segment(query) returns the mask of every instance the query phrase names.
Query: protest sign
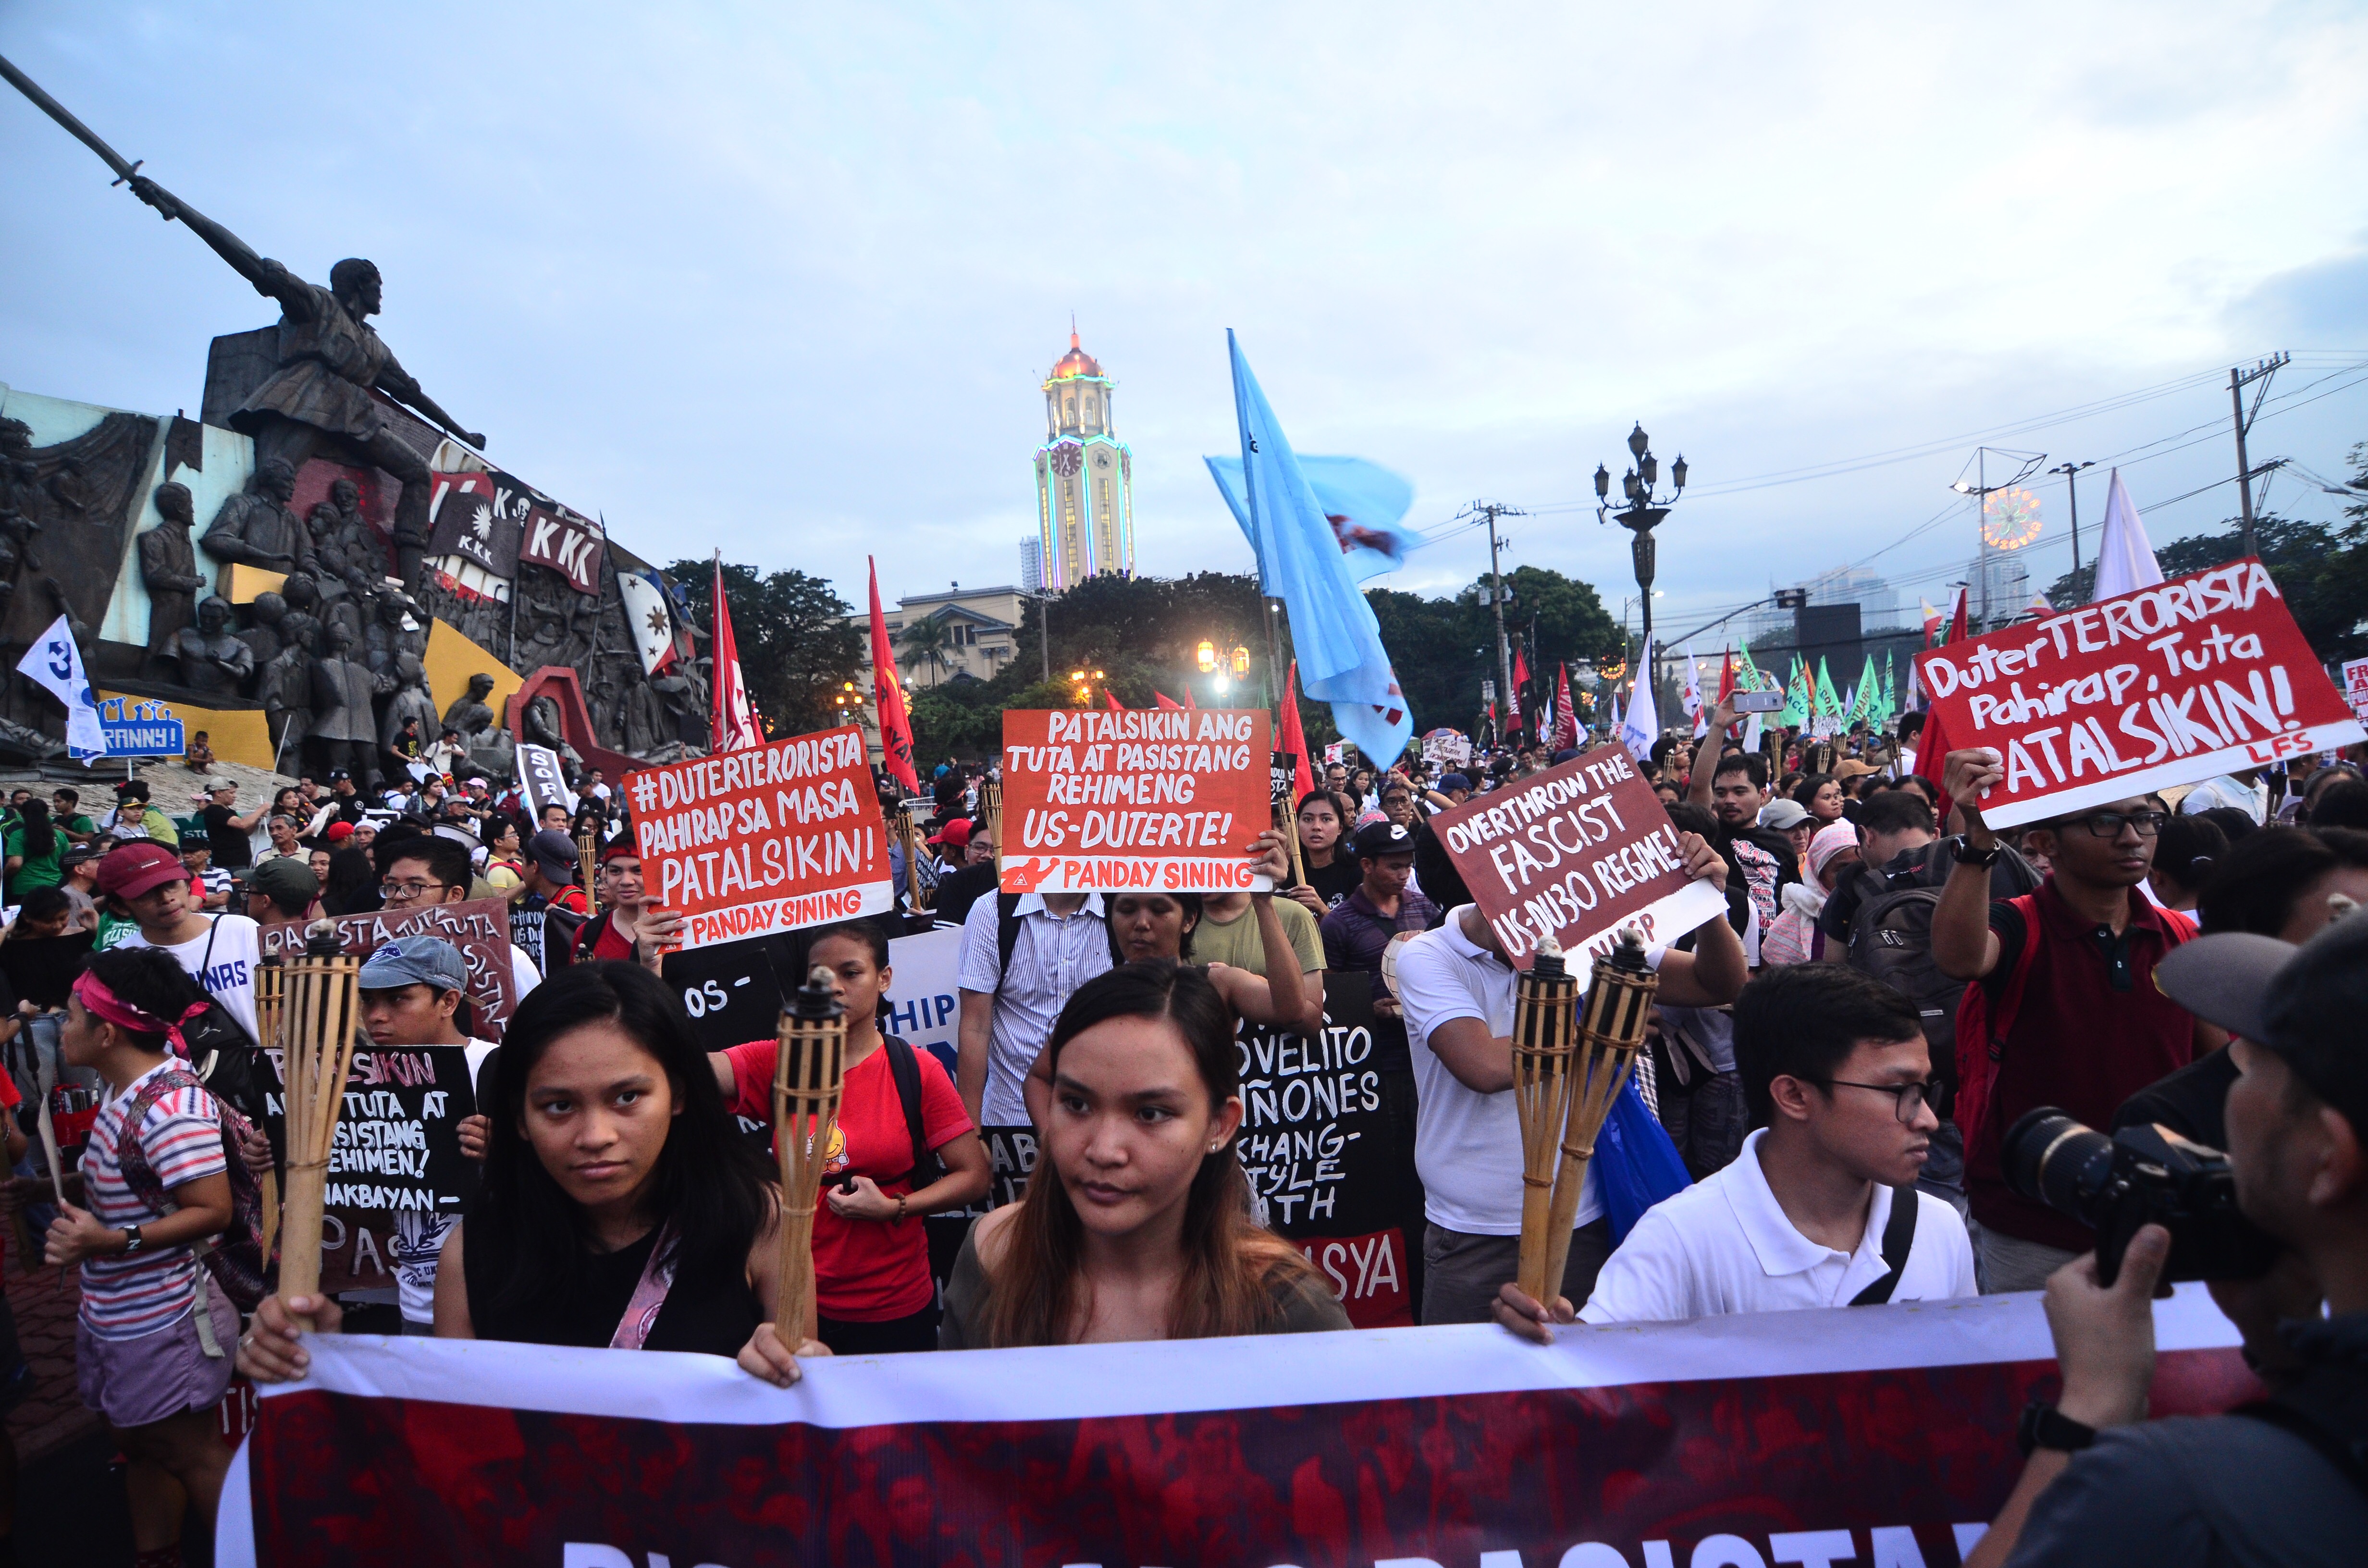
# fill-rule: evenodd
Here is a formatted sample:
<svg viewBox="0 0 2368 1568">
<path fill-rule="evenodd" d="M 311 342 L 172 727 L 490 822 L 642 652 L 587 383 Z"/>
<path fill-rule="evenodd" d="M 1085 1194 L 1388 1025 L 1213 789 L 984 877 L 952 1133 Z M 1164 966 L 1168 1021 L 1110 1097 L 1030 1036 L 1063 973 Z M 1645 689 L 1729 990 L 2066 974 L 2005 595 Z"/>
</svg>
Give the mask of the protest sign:
<svg viewBox="0 0 2368 1568">
<path fill-rule="evenodd" d="M 648 888 L 664 906 L 684 914 L 686 949 L 883 912 L 893 903 L 886 838 L 860 728 L 847 726 L 768 744 L 630 773 L 624 782 Z"/>
<path fill-rule="evenodd" d="M 495 898 L 401 909 L 393 908 L 333 918 L 344 954 L 364 958 L 385 940 L 419 934 L 439 937 L 459 949 L 469 971 L 468 994 L 472 1016 L 469 1033 L 475 1039 L 499 1043 L 519 999 L 512 957 L 509 912 L 504 900 Z M 302 954 L 308 923 L 302 920 L 265 923 L 258 929 L 259 950 L 264 959 L 279 956 L 291 961 Z"/>
<path fill-rule="evenodd" d="M 1726 911 L 1719 891 L 1685 874 L 1675 826 L 1624 748 L 1613 743 L 1432 817 L 1429 824 L 1516 969 L 1529 969 L 1542 939 L 1551 934 L 1581 974 L 1587 950 L 1608 948 L 1621 926 L 1636 925 L 1648 944 L 1667 944 Z"/>
<path fill-rule="evenodd" d="M 1421 738 L 1422 756 L 1436 773 L 1458 770 L 1469 765 L 1472 755 L 1472 744 L 1468 737 L 1452 729 L 1441 728 L 1426 733 Z"/>
<path fill-rule="evenodd" d="M 1270 825 L 1270 720 L 1266 710 L 1062 710 L 1005 712 L 1000 888 L 1007 892 L 1076 892 L 1149 888 L 1166 892 L 1269 891 L 1271 881 L 1250 871 L 1246 857 L 1251 842 Z"/>
<path fill-rule="evenodd" d="M 324 1204 L 335 1210 L 458 1212 L 470 1176 L 458 1144 L 458 1123 L 475 1112 L 475 1096 L 464 1045 L 367 1048 L 354 1052 L 330 1157 Z M 268 1046 L 256 1054 L 256 1069 L 264 1099 L 266 1131 L 282 1165 L 286 1153 L 281 1050 Z"/>
<path fill-rule="evenodd" d="M 2010 827 L 2226 773 L 2256 768 L 2359 741 L 2366 733 L 2310 650 L 2265 566 L 2251 557 L 1920 653 L 1915 668 L 1949 750 L 1987 747 L 2000 754 L 2007 778 L 1982 798 L 1982 816 L 1993 827 Z"/>
<path fill-rule="evenodd" d="M 796 1386 L 778 1390 L 718 1357 L 353 1335 L 313 1335 L 307 1380 L 264 1388 L 256 1427 L 223 1487 L 215 1559 L 226 1568 L 403 1568 L 539 1563 L 581 1568 L 788 1562 L 1144 1564 L 1561 1564 L 1955 1563 L 1973 1547 L 2023 1471 L 2014 1435 L 2023 1405 L 2058 1384 L 2040 1298 L 2023 1295 L 1565 1330 L 1542 1349 L 1490 1325 L 810 1360 Z M 2196 1283 L 2156 1303 L 2152 1415 L 2211 1414 L 2258 1395 L 2231 1326 Z"/>
<path fill-rule="evenodd" d="M 2345 699 L 2356 718 L 2368 722 L 2368 658 L 2343 662 L 2340 667 Z"/>
<path fill-rule="evenodd" d="M 1373 1064 L 1374 1020 L 1370 977 L 1360 971 L 1325 972 L 1325 1024 L 1320 1039 L 1236 1020 L 1244 1118 L 1234 1141 L 1260 1220 L 1296 1244 L 1324 1275 L 1357 1327 L 1411 1326 L 1415 1307 L 1408 1235 L 1421 1221 L 1410 1146 L 1401 1148 L 1384 1105 L 1381 1075 Z"/>
<path fill-rule="evenodd" d="M 516 749 L 518 779 L 528 815 L 540 831 L 544 808 L 555 804 L 573 813 L 575 797 L 566 786 L 564 766 L 560 756 L 549 747 L 521 742 Z"/>
</svg>

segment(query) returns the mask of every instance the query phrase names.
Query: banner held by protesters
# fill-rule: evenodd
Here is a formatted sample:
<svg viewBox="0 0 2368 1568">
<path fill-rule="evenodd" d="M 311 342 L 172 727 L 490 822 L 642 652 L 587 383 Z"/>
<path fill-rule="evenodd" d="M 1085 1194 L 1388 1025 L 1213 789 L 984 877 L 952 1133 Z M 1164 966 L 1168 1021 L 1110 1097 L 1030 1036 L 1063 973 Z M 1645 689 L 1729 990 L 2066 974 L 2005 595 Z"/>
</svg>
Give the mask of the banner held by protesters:
<svg viewBox="0 0 2368 1568">
<path fill-rule="evenodd" d="M 1269 825 L 1270 718 L 1265 710 L 1010 711 L 1004 714 L 1002 892 L 1051 893 L 1153 888 L 1167 892 L 1269 892 L 1269 880 L 1251 871 L 1246 859 L 1252 841 Z"/>
<path fill-rule="evenodd" d="M 797 927 L 882 913 L 893 905 L 886 836 L 860 728 L 848 725 L 771 744 L 632 773 L 624 779 L 647 884 L 663 906 L 683 913 L 685 948 L 697 948 Z"/>
<path fill-rule="evenodd" d="M 2008 777 L 1982 802 L 1982 815 L 1994 828 L 2012 827 L 2216 775 L 2265 767 L 2361 741 L 2367 733 L 2305 642 L 2269 571 L 2249 557 L 1918 654 L 1915 665 L 1948 748 L 1997 750 Z"/>
</svg>

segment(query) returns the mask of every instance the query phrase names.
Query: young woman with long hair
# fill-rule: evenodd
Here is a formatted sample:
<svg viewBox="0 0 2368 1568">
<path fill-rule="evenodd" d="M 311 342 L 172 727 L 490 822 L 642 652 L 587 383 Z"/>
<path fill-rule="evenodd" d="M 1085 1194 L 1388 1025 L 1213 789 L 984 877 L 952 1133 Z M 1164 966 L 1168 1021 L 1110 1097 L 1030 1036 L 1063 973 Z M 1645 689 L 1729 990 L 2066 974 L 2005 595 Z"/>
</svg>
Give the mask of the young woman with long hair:
<svg viewBox="0 0 2368 1568">
<path fill-rule="evenodd" d="M 19 902 L 22 894 L 40 889 L 58 887 L 64 879 L 61 858 L 69 843 L 52 824 L 50 803 L 37 797 L 26 801 L 19 809 L 20 818 L 5 835 L 5 874 L 8 899 Z"/>
<path fill-rule="evenodd" d="M 1315 789 L 1302 796 L 1295 811 L 1306 885 L 1290 890 L 1319 918 L 1360 884 L 1361 871 L 1355 857 L 1348 852 L 1347 836 L 1353 814 L 1336 792 Z"/>
<path fill-rule="evenodd" d="M 678 998 L 656 977 L 632 963 L 605 961 L 568 966 L 529 994 L 508 1028 L 484 1105 L 489 1134 L 479 1192 L 439 1254 L 434 1301 L 435 1335 L 575 1346 L 686 1351 L 735 1357 L 743 1369 L 784 1387 L 799 1377 L 791 1348 L 774 1330 L 780 1201 L 762 1158 L 738 1131 Z M 306 1359 L 284 1308 L 268 1298 L 242 1347 L 239 1368 L 262 1381 L 301 1377 Z M 325 1298 L 291 1304 L 334 1332 L 341 1314 Z M 826 1347 L 808 1341 L 795 1354 L 827 1354 Z"/>
<path fill-rule="evenodd" d="M 940 1346 L 949 1349 L 1127 1341 L 1348 1329 L 1350 1325 L 1329 1287 L 1292 1244 L 1251 1221 L 1247 1184 L 1230 1142 L 1243 1118 L 1233 1011 L 1204 971 L 1167 961 L 1129 962 L 1080 986 L 1063 1011 L 1043 1053 L 1054 1085 L 1050 1111 L 1038 1120 L 1043 1153 L 1022 1202 L 993 1210 L 972 1228 L 948 1285 Z"/>
<path fill-rule="evenodd" d="M 881 1027 L 893 978 L 887 937 L 875 920 L 827 926 L 812 938 L 807 965 L 827 971 L 845 1014 L 844 1087 L 837 1117 L 827 1137 L 821 1202 L 814 1217 L 813 1243 L 820 1339 L 838 1355 L 932 1350 L 936 1347 L 939 1319 L 924 1216 L 965 1207 L 986 1193 L 990 1183 L 988 1156 L 947 1073 L 935 1058 L 885 1034 Z M 770 1121 L 779 1040 L 769 1037 L 708 1056 L 729 1109 L 744 1117 Z M 892 1053 L 909 1057 L 921 1142 L 944 1169 L 925 1181 Z"/>
</svg>

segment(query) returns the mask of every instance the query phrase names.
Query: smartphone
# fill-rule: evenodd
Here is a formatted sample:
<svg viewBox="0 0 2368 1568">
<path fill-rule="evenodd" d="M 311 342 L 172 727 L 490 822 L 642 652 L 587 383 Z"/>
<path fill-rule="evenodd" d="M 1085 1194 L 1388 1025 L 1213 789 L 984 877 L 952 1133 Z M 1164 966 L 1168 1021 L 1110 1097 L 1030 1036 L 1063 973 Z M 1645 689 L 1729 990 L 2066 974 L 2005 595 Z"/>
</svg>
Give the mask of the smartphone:
<svg viewBox="0 0 2368 1568">
<path fill-rule="evenodd" d="M 1738 713 L 1768 713 L 1781 710 L 1786 705 L 1784 693 L 1770 691 L 1748 691 L 1735 693 L 1732 699 L 1732 710 Z"/>
</svg>

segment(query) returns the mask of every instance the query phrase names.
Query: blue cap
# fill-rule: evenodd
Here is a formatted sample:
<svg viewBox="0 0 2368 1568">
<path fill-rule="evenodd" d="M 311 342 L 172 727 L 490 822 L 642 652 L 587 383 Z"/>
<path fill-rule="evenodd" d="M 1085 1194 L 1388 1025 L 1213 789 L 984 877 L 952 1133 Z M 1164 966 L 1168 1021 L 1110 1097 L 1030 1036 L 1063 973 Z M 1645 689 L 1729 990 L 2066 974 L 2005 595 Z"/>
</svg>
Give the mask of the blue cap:
<svg viewBox="0 0 2368 1568">
<path fill-rule="evenodd" d="M 467 965 L 457 947 L 440 938 L 418 934 L 389 939 L 372 951 L 359 971 L 359 986 L 365 990 L 386 990 L 424 983 L 438 990 L 466 990 Z"/>
<path fill-rule="evenodd" d="M 1455 790 L 1471 790 L 1470 779 L 1461 772 L 1451 772 L 1442 776 L 1439 781 L 1439 787 L 1441 791 Z"/>
</svg>

